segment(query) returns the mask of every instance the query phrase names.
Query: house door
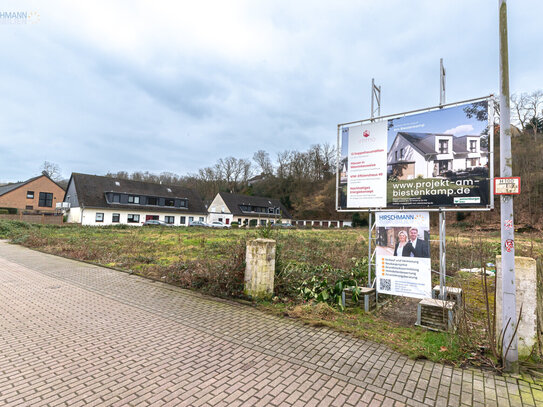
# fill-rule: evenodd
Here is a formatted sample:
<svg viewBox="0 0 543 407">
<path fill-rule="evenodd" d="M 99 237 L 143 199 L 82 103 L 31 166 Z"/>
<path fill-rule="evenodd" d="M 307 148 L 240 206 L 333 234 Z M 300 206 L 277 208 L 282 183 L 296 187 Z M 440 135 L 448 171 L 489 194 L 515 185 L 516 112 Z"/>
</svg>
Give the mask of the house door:
<svg viewBox="0 0 543 407">
<path fill-rule="evenodd" d="M 228 219 L 227 217 L 225 220 L 226 225 L 228 225 L 230 221 L 229 217 Z"/>
<path fill-rule="evenodd" d="M 441 174 L 449 170 L 449 160 L 440 160 L 439 162 L 438 160 L 439 166 L 439 174 Z"/>
<path fill-rule="evenodd" d="M 145 219 L 146 221 L 151 220 L 159 220 L 159 215 L 146 215 L 146 219 Z"/>
</svg>

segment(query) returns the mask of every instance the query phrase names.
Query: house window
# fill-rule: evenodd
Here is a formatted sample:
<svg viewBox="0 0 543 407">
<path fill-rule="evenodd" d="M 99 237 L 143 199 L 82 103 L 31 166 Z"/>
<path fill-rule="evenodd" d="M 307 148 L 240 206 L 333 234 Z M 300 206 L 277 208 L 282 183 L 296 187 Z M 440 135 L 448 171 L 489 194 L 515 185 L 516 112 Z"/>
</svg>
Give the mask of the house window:
<svg viewBox="0 0 543 407">
<path fill-rule="evenodd" d="M 127 221 L 129 223 L 139 223 L 140 217 L 140 215 L 138 214 L 128 214 Z"/>
<path fill-rule="evenodd" d="M 154 197 L 148 197 L 148 202 L 147 200 L 148 205 L 158 205 L 158 198 Z"/>
<path fill-rule="evenodd" d="M 186 218 L 185 216 L 181 216 L 180 219 L 180 224 L 185 225 L 186 223 Z"/>
<path fill-rule="evenodd" d="M 280 208 L 276 208 L 275 211 L 276 214 L 280 214 Z"/>
<path fill-rule="evenodd" d="M 204 217 L 199 217 L 199 221 L 204 222 Z"/>
<path fill-rule="evenodd" d="M 268 208 L 268 213 L 273 214 L 274 212 L 274 208 Z"/>
<path fill-rule="evenodd" d="M 476 167 L 478 164 L 478 159 L 476 158 L 470 158 L 472 159 L 467 159 L 468 163 L 468 166 L 471 167 Z"/>
<path fill-rule="evenodd" d="M 175 206 L 175 200 L 173 199 L 166 198 L 165 201 L 165 206 L 167 206 L 171 207 Z"/>
<path fill-rule="evenodd" d="M 33 210 L 33 206 L 31 205 L 26 205 L 25 209 L 28 210 Z"/>
<path fill-rule="evenodd" d="M 470 140 L 470 152 L 476 152 L 477 150 L 477 141 L 475 140 Z"/>
<path fill-rule="evenodd" d="M 220 222 L 223 222 L 223 218 L 218 218 L 219 223 Z"/>
<path fill-rule="evenodd" d="M 26 194 L 27 199 L 34 199 L 34 191 L 27 191 L 27 196 Z"/>
<path fill-rule="evenodd" d="M 260 220 L 260 224 L 261 226 L 265 226 L 266 224 L 266 220 Z"/>
<path fill-rule="evenodd" d="M 173 216 L 165 216 L 165 223 L 170 224 L 174 224 L 174 221 L 175 217 Z"/>
<path fill-rule="evenodd" d="M 401 148 L 400 151 L 400 160 L 404 159 L 404 148 Z"/>
<path fill-rule="evenodd" d="M 52 193 L 40 192 L 39 195 L 39 207 L 52 207 L 53 194 Z"/>
<path fill-rule="evenodd" d="M 140 204 L 140 197 L 138 196 L 129 195 L 128 198 L 128 203 Z"/>
<path fill-rule="evenodd" d="M 120 201 L 120 194 L 113 194 L 113 200 L 112 198 L 113 203 L 119 203 Z"/>
<path fill-rule="evenodd" d="M 398 161 L 398 152 L 396 149 L 395 154 L 395 161 Z"/>
<path fill-rule="evenodd" d="M 118 213 L 113 213 L 112 216 L 112 223 L 119 223 L 120 221 L 120 214 Z"/>
<path fill-rule="evenodd" d="M 189 219 L 189 224 L 193 222 L 194 221 L 194 217 L 192 216 L 190 216 Z"/>
<path fill-rule="evenodd" d="M 241 225 L 242 223 L 242 219 L 240 218 L 238 218 L 238 224 Z"/>
<path fill-rule="evenodd" d="M 187 207 L 187 200 L 181 200 L 180 202 L 180 206 L 183 207 Z"/>
<path fill-rule="evenodd" d="M 439 140 L 439 153 L 442 154 L 448 154 L 448 140 Z"/>
<path fill-rule="evenodd" d="M 104 220 L 104 213 L 96 213 L 95 221 L 98 222 L 103 222 Z"/>
</svg>

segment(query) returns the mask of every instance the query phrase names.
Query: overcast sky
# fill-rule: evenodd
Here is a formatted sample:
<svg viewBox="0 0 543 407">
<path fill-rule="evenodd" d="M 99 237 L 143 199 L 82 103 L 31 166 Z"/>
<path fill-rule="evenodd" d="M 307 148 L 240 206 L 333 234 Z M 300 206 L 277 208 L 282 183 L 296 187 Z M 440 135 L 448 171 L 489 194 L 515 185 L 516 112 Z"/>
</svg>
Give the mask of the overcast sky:
<svg viewBox="0 0 543 407">
<path fill-rule="evenodd" d="M 437 105 L 439 101 L 439 58 L 443 57 L 447 73 L 447 102 L 454 102 L 498 92 L 498 0 L 290 1 L 275 0 L 154 2 L 91 1 L 2 2 L 0 12 L 33 12 L 28 24 L 0 24 L 0 47 L 3 56 L 0 66 L 0 182 L 24 180 L 38 174 L 44 160 L 58 164 L 65 178 L 72 172 L 103 174 L 109 171 L 169 171 L 183 175 L 214 164 L 220 157 L 252 158 L 254 152 L 263 148 L 274 158 L 279 150 L 306 150 L 312 143 L 336 143 L 336 124 L 370 117 L 371 79 L 382 86 L 382 115 Z M 509 43 L 511 92 L 528 92 L 543 88 L 542 0 L 509 1 Z"/>
</svg>

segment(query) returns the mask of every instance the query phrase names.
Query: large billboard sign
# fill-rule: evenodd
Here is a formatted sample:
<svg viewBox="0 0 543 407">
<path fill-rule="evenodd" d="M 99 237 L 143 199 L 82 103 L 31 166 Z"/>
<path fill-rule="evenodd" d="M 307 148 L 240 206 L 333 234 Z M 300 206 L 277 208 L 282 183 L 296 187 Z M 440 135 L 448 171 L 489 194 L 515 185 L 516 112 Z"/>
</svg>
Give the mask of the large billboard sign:
<svg viewBox="0 0 543 407">
<path fill-rule="evenodd" d="M 375 209 L 454 208 L 460 210 L 491 207 L 492 130 L 489 126 L 489 97 L 466 103 L 458 103 L 448 107 L 436 108 L 369 121 L 338 125 L 338 210 Z"/>
<path fill-rule="evenodd" d="M 376 212 L 376 260 L 377 292 L 387 294 L 418 298 L 431 298 L 431 270 L 430 247 L 430 231 L 429 212 Z"/>
</svg>

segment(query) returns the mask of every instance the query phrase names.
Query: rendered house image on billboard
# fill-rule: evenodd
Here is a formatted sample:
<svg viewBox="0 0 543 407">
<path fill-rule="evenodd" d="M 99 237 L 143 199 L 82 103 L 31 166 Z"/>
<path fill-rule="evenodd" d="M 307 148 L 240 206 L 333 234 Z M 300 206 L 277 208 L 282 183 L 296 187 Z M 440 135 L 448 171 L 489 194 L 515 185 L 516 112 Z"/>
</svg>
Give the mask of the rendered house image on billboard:
<svg viewBox="0 0 543 407">
<path fill-rule="evenodd" d="M 476 171 L 480 174 L 486 173 L 488 158 L 487 148 L 481 149 L 481 135 L 468 135 L 457 137 L 453 135 L 445 134 L 398 132 L 387 157 L 389 179 L 407 180 L 417 178 L 446 177 L 454 172 L 469 171 Z"/>
</svg>

